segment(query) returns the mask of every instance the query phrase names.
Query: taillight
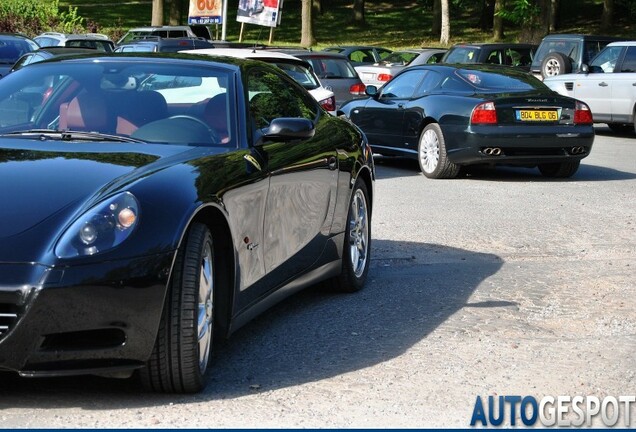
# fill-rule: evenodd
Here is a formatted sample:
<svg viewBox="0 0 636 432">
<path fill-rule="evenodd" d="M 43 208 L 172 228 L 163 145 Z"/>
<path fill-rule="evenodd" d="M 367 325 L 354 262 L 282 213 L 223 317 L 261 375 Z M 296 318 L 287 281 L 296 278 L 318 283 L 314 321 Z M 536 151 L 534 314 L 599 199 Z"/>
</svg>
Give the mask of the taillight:
<svg viewBox="0 0 636 432">
<path fill-rule="evenodd" d="M 575 105 L 574 120 L 574 124 L 593 124 L 593 118 L 592 113 L 589 107 L 585 104 L 581 102 L 577 101 Z"/>
<path fill-rule="evenodd" d="M 392 75 L 388 74 L 387 74 L 382 73 L 377 75 L 377 80 L 383 82 L 389 81 L 392 77 Z"/>
<path fill-rule="evenodd" d="M 471 124 L 497 124 L 497 116 L 494 104 L 493 102 L 485 102 L 476 106 L 473 111 L 471 117 Z"/>
<path fill-rule="evenodd" d="M 358 83 L 352 85 L 349 90 L 352 95 L 365 95 L 366 86 L 362 83 Z"/>
<path fill-rule="evenodd" d="M 335 111 L 336 107 L 335 96 L 332 96 L 319 102 L 322 107 L 326 110 L 329 111 Z"/>
</svg>

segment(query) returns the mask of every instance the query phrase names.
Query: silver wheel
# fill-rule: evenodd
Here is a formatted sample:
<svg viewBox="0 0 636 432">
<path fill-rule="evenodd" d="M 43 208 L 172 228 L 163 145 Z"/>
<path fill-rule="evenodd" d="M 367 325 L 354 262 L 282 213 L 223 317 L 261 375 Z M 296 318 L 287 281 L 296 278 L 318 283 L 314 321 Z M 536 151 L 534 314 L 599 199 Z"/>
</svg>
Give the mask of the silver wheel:
<svg viewBox="0 0 636 432">
<path fill-rule="evenodd" d="M 560 74 L 560 65 L 559 61 L 553 58 L 550 58 L 546 63 L 544 68 L 544 72 L 545 76 L 555 76 Z"/>
<path fill-rule="evenodd" d="M 201 262 L 198 299 L 198 337 L 199 359 L 199 369 L 202 374 L 206 371 L 208 363 L 210 350 L 210 345 L 212 340 L 213 320 L 213 294 L 214 284 L 212 257 L 212 253 L 210 244 L 206 243 Z"/>
<path fill-rule="evenodd" d="M 429 174 L 435 171 L 439 162 L 440 146 L 438 137 L 434 130 L 428 129 L 422 134 L 420 139 L 419 154 L 420 168 L 421 166 L 422 171 Z"/>
<path fill-rule="evenodd" d="M 365 270 L 367 261 L 369 241 L 368 216 L 367 202 L 364 193 L 359 188 L 355 192 L 350 208 L 349 227 L 349 242 L 351 266 L 356 277 L 361 277 Z"/>
</svg>

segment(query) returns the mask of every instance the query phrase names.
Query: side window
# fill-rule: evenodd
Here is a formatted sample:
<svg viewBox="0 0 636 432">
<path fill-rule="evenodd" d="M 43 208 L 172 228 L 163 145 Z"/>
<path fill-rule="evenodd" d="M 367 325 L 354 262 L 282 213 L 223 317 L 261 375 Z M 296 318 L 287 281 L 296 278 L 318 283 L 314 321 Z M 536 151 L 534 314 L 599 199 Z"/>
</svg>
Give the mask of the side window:
<svg viewBox="0 0 636 432">
<path fill-rule="evenodd" d="M 381 60 L 385 59 L 388 56 L 392 53 L 392 51 L 386 50 L 379 50 L 377 51 Z"/>
<path fill-rule="evenodd" d="M 413 96 L 416 88 L 424 76 L 428 72 L 425 70 L 411 70 L 400 75 L 388 83 L 383 87 L 381 97 L 384 98 L 407 99 Z"/>
<path fill-rule="evenodd" d="M 502 54 L 501 50 L 494 50 L 489 53 L 485 63 L 492 64 L 503 64 L 502 58 Z"/>
<path fill-rule="evenodd" d="M 441 80 L 441 76 L 438 72 L 434 71 L 427 71 L 422 80 L 414 96 L 416 98 L 422 97 L 438 86 Z"/>
<path fill-rule="evenodd" d="M 444 54 L 443 52 L 441 53 L 432 54 L 426 62 L 428 64 L 435 64 L 440 62 Z"/>
<path fill-rule="evenodd" d="M 298 89 L 281 76 L 273 71 L 258 68 L 250 71 L 248 77 L 249 111 L 255 127 L 261 129 L 267 127 L 274 118 L 286 117 L 305 118 L 311 120 L 315 119 L 319 111 L 315 101 L 309 94 Z"/>
<path fill-rule="evenodd" d="M 349 55 L 349 59 L 354 62 L 372 63 L 375 61 L 374 58 L 373 53 L 367 50 L 357 50 L 353 52 Z"/>
<path fill-rule="evenodd" d="M 598 54 L 591 63 L 589 67 L 600 67 L 604 73 L 613 73 L 618 59 L 624 47 L 618 46 L 611 46 L 613 47 L 608 47 Z"/>
<path fill-rule="evenodd" d="M 620 72 L 628 73 L 632 73 L 636 72 L 636 46 L 629 46 L 627 50 L 624 60 L 621 67 Z"/>
</svg>

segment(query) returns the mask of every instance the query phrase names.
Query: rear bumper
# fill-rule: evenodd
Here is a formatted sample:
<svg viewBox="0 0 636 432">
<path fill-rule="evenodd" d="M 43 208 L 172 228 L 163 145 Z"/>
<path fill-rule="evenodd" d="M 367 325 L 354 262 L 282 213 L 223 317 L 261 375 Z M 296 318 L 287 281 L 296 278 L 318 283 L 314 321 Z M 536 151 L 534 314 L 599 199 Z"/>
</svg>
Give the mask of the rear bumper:
<svg viewBox="0 0 636 432">
<path fill-rule="evenodd" d="M 46 376 L 103 373 L 134 369 L 142 366 L 151 354 L 159 324 L 173 253 L 160 255 L 55 269 L 35 264 L 0 264 L 0 326 L 4 329 L 0 335 L 0 369 L 15 371 L 24 376 Z"/>
<path fill-rule="evenodd" d="M 564 126 L 559 128 L 538 126 L 533 127 L 528 134 L 528 127 L 521 133 L 513 127 L 485 126 L 471 127 L 468 131 L 448 129 L 443 131 L 447 139 L 447 148 L 448 156 L 451 162 L 464 165 L 477 164 L 504 164 L 530 166 L 535 166 L 541 163 L 556 163 L 571 160 L 580 160 L 588 156 L 592 148 L 594 140 L 594 130 L 593 125 L 574 128 L 570 126 Z M 498 154 L 487 154 L 489 149 L 500 149 Z"/>
</svg>

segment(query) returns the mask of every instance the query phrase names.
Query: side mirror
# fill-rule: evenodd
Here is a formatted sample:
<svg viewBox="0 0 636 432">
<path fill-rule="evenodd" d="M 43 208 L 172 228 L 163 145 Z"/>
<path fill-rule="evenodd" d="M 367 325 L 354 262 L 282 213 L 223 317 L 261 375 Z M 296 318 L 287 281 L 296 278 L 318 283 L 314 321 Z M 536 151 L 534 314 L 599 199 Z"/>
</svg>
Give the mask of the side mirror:
<svg viewBox="0 0 636 432">
<path fill-rule="evenodd" d="M 378 88 L 376 86 L 372 85 L 367 85 L 365 91 L 366 96 L 375 97 L 379 94 Z"/>
<path fill-rule="evenodd" d="M 580 68 L 580 71 L 585 74 L 588 74 L 590 71 L 589 66 L 587 64 L 583 63 Z"/>
<path fill-rule="evenodd" d="M 262 137 L 262 141 L 280 141 L 303 140 L 313 137 L 315 133 L 315 128 L 313 122 L 307 119 L 301 118 L 277 118 L 272 120 L 269 126 L 263 130 L 264 133 Z"/>
</svg>

